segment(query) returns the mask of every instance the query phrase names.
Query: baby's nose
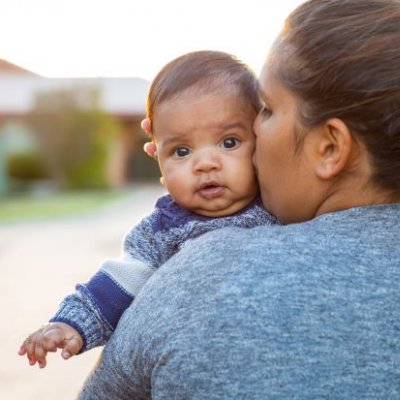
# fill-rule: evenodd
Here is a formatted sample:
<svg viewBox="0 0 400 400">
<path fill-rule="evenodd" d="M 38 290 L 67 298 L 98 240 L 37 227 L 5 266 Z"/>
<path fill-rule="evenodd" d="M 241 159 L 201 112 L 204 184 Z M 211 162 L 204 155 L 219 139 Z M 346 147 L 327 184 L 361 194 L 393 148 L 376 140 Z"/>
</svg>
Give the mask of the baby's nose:
<svg viewBox="0 0 400 400">
<path fill-rule="evenodd" d="M 214 169 L 218 169 L 221 167 L 221 163 L 220 158 L 217 151 L 209 150 L 207 151 L 203 151 L 196 154 L 194 161 L 194 167 L 195 171 L 200 172 L 209 171 Z"/>
</svg>

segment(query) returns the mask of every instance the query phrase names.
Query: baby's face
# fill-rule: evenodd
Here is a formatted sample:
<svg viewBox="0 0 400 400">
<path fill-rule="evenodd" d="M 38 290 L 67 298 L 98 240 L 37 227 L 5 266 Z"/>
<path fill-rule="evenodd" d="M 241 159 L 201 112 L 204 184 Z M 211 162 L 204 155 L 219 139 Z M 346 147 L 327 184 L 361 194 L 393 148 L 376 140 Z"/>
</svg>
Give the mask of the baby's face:
<svg viewBox="0 0 400 400">
<path fill-rule="evenodd" d="M 153 119 L 153 132 L 157 147 L 159 165 L 168 191 L 178 204 L 197 214 L 215 217 L 229 215 L 242 209 L 256 197 L 258 188 L 252 163 L 255 141 L 252 126 L 256 115 L 253 109 L 232 92 L 203 94 L 187 91 L 177 98 L 163 102 L 158 106 Z"/>
</svg>

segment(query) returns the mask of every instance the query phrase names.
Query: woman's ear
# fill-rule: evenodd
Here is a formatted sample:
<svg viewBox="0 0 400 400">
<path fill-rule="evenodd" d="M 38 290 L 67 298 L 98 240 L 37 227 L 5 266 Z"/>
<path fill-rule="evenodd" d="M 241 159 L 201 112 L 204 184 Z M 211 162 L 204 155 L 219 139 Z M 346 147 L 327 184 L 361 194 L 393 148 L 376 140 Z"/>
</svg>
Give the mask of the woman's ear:
<svg viewBox="0 0 400 400">
<path fill-rule="evenodd" d="M 320 135 L 318 135 L 317 150 L 317 161 L 315 169 L 316 175 L 321 179 L 326 180 L 334 178 L 344 170 L 350 159 L 354 140 L 346 124 L 341 120 L 337 118 L 331 118 L 321 128 Z"/>
</svg>

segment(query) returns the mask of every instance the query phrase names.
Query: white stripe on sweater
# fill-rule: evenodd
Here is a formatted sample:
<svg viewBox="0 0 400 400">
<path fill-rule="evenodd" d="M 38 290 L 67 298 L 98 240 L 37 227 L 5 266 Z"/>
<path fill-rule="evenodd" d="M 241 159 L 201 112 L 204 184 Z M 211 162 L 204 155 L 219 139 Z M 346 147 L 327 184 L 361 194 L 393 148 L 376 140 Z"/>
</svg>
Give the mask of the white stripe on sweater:
<svg viewBox="0 0 400 400">
<path fill-rule="evenodd" d="M 101 271 L 109 275 L 128 293 L 133 296 L 136 296 L 147 281 L 154 272 L 154 270 L 144 263 L 136 259 L 124 257 L 124 259 L 118 260 L 106 260 L 101 267 Z"/>
</svg>

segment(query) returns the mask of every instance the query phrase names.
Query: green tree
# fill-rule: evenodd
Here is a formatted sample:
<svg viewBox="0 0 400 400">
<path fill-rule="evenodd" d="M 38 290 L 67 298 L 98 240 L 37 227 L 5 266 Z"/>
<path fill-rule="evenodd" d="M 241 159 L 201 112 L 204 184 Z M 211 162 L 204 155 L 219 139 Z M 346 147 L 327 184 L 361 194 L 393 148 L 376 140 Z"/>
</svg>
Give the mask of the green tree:
<svg viewBox="0 0 400 400">
<path fill-rule="evenodd" d="M 49 169 L 51 177 L 60 189 L 77 189 L 104 188 L 109 185 L 106 172 L 110 149 L 118 130 L 118 124 L 114 118 L 99 108 L 99 93 L 97 89 L 79 88 L 69 90 L 63 90 L 37 94 L 34 107 L 29 117 L 29 121 L 36 136 L 45 162 Z"/>
</svg>

